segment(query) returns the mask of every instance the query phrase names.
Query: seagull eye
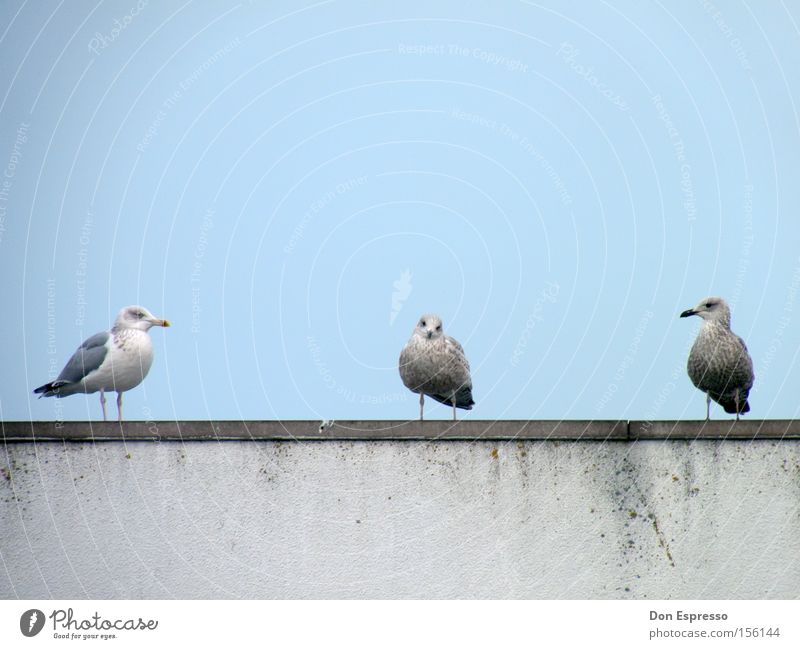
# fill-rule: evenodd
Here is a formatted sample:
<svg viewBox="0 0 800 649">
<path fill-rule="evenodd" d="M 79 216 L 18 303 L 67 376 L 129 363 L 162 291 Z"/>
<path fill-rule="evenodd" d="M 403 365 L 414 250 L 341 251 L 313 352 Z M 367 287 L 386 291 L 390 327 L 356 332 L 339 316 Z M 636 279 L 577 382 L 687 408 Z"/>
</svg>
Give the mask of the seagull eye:
<svg viewBox="0 0 800 649">
<path fill-rule="evenodd" d="M 426 322 L 423 320 L 420 322 L 421 326 L 425 327 L 426 326 Z"/>
<path fill-rule="evenodd" d="M 442 328 L 440 324 L 439 326 L 436 327 L 437 331 L 441 331 Z"/>
</svg>

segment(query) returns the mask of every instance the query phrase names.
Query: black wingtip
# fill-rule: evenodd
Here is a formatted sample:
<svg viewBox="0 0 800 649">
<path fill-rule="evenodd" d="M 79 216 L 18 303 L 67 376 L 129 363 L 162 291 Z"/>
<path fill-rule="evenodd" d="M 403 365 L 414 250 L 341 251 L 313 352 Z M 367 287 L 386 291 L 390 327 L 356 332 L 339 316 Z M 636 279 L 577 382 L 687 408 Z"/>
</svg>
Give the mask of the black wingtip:
<svg viewBox="0 0 800 649">
<path fill-rule="evenodd" d="M 442 395 L 425 393 L 425 395 L 435 400 L 444 405 L 452 407 L 453 406 L 451 397 Z M 460 409 L 471 410 L 475 403 L 470 396 L 468 399 L 460 398 L 462 399 L 457 399 L 455 406 Z"/>
<path fill-rule="evenodd" d="M 45 384 L 37 388 L 32 392 L 35 394 L 39 394 L 40 398 L 54 396 L 59 396 L 59 389 L 68 384 L 69 382 L 61 380 L 57 380 L 46 384 Z"/>
</svg>

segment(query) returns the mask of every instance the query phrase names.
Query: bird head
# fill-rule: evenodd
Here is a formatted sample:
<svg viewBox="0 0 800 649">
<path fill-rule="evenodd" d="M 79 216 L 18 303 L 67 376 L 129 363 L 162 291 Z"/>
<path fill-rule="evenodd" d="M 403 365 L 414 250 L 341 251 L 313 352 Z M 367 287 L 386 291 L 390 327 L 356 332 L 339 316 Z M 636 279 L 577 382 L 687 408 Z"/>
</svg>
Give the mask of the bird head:
<svg viewBox="0 0 800 649">
<path fill-rule="evenodd" d="M 439 316 L 432 314 L 426 314 L 421 317 L 416 326 L 415 330 L 415 334 L 427 340 L 434 340 L 444 336 L 442 322 Z"/>
<path fill-rule="evenodd" d="M 709 322 L 716 322 L 730 327 L 730 310 L 724 299 L 720 297 L 707 297 L 700 301 L 696 306 L 681 313 L 680 318 L 696 315 Z"/>
<path fill-rule="evenodd" d="M 153 326 L 170 327 L 169 321 L 157 318 L 147 309 L 141 306 L 135 305 L 124 307 L 120 312 L 116 319 L 114 329 L 132 328 L 147 331 Z"/>
</svg>

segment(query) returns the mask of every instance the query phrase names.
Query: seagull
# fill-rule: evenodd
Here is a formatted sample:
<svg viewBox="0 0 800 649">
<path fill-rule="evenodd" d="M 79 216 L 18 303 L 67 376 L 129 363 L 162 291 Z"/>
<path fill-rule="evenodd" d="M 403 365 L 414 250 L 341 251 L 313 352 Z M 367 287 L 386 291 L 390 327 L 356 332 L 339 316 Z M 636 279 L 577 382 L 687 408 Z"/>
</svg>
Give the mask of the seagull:
<svg viewBox="0 0 800 649">
<path fill-rule="evenodd" d="M 738 421 L 739 415 L 749 412 L 748 396 L 754 381 L 753 364 L 745 343 L 742 338 L 733 333 L 730 328 L 731 312 L 725 300 L 719 297 L 707 297 L 696 306 L 681 313 L 681 318 L 696 315 L 700 316 L 704 322 L 689 354 L 687 369 L 690 378 L 696 387 L 707 394 L 707 422 L 710 415 L 710 403 L 712 399 L 723 407 L 727 413 L 735 413 Z"/>
<path fill-rule="evenodd" d="M 153 326 L 170 327 L 168 320 L 156 319 L 145 307 L 136 305 L 123 308 L 119 313 L 111 330 L 95 334 L 83 342 L 67 363 L 56 380 L 36 388 L 33 392 L 41 397 L 55 396 L 59 398 L 78 393 L 91 393 L 99 391 L 104 421 L 107 420 L 105 391 L 117 391 L 118 420 L 122 421 L 122 393 L 139 385 L 148 373 L 153 361 L 153 346 L 148 330 Z"/>
<path fill-rule="evenodd" d="M 423 421 L 424 396 L 426 395 L 446 405 L 453 405 L 453 420 L 456 421 L 456 408 L 471 410 L 474 403 L 472 396 L 472 385 L 469 365 L 462 347 L 458 341 L 444 334 L 441 319 L 438 315 L 426 314 L 420 318 L 408 342 L 401 352 L 399 362 L 399 372 L 404 385 L 413 392 L 420 394 L 420 421 Z"/>
</svg>

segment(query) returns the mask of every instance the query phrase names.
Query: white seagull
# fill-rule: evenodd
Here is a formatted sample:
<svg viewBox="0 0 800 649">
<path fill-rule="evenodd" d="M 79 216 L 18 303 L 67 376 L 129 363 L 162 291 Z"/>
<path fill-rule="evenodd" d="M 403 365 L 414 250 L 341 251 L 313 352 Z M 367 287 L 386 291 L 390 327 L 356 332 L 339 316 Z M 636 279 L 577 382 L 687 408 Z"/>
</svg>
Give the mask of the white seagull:
<svg viewBox="0 0 800 649">
<path fill-rule="evenodd" d="M 731 312 L 725 300 L 719 297 L 709 297 L 704 299 L 696 306 L 681 313 L 680 318 L 696 315 L 705 320 L 690 352 L 687 364 L 687 369 L 690 379 L 697 388 L 706 393 L 707 399 L 707 421 L 710 414 L 710 403 L 712 399 L 723 407 L 726 413 L 735 413 L 737 421 L 740 415 L 749 412 L 748 396 L 754 382 L 753 364 L 745 343 L 742 339 L 730 330 Z"/>
<path fill-rule="evenodd" d="M 472 385 L 469 365 L 462 347 L 458 341 L 444 334 L 441 319 L 436 315 L 428 314 L 422 316 L 417 324 L 411 337 L 401 353 L 399 361 L 399 372 L 404 385 L 413 392 L 420 394 L 420 420 L 423 421 L 424 396 L 427 395 L 439 402 L 453 407 L 453 420 L 456 421 L 456 408 L 471 410 L 474 403 L 472 396 Z"/>
<path fill-rule="evenodd" d="M 122 422 L 122 394 L 140 384 L 148 373 L 153 361 L 153 346 L 148 330 L 153 326 L 169 327 L 170 323 L 166 320 L 155 318 L 146 308 L 135 305 L 123 308 L 119 313 L 111 330 L 95 334 L 83 342 L 67 363 L 56 380 L 36 388 L 33 392 L 41 397 L 55 396 L 59 398 L 78 393 L 93 393 L 99 390 L 104 422 L 107 418 L 105 391 L 117 391 L 118 420 Z"/>
</svg>

